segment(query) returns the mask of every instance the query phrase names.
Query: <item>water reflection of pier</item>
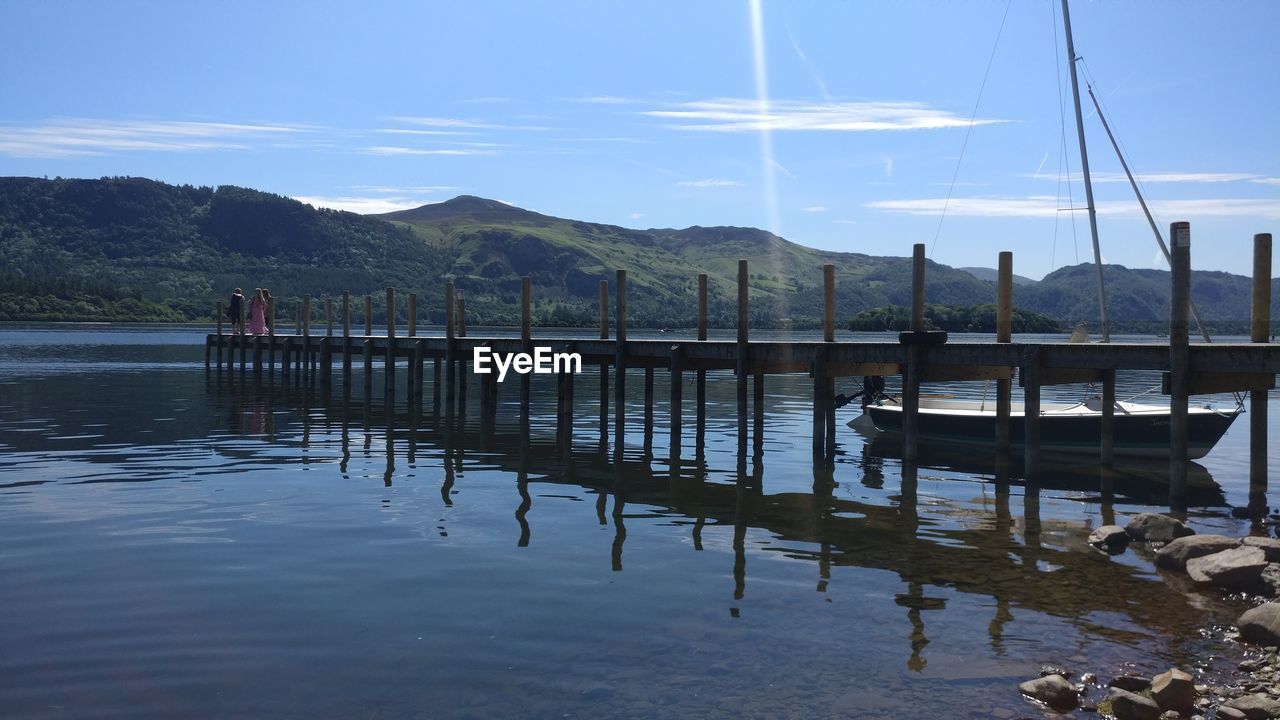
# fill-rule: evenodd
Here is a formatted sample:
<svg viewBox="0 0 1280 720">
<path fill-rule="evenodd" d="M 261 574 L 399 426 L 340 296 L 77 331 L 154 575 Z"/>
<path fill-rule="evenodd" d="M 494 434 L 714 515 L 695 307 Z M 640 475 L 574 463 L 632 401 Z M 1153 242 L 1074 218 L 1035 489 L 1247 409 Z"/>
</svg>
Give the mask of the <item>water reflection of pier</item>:
<svg viewBox="0 0 1280 720">
<path fill-rule="evenodd" d="M 1089 635 L 1131 644 L 1151 635 L 1177 637 L 1203 619 L 1203 598 L 1195 605 L 1181 593 L 1171 593 L 1149 573 L 1122 563 L 1111 562 L 1086 548 L 1091 524 L 1040 519 L 1040 486 L 1023 486 L 996 475 L 990 500 L 979 507 L 922 505 L 915 466 L 889 466 L 866 445 L 847 454 L 840 465 L 815 465 L 810 490 L 769 492 L 764 453 L 737 457 L 731 469 L 710 464 L 702 440 L 695 445 L 693 461 L 673 464 L 653 454 L 651 441 L 623 452 L 623 443 L 610 444 L 606 438 L 576 445 L 562 426 L 556 433 L 552 417 L 521 414 L 513 425 L 501 426 L 412 409 L 374 398 L 267 386 L 237 385 L 225 389 L 234 403 L 257 403 L 270 418 L 275 404 L 301 410 L 301 444 L 306 449 L 319 433 L 329 444 L 340 438 L 339 472 L 346 474 L 354 453 L 373 455 L 378 444 L 385 455 L 384 484 L 393 485 L 398 457 L 419 468 L 423 455 L 439 461 L 444 474 L 439 490 L 443 504 L 453 505 L 455 488 L 465 470 L 500 470 L 514 475 L 513 540 L 521 548 L 536 543 L 537 485 L 571 485 L 596 493 L 595 520 L 615 529 L 608 560 L 614 572 L 624 570 L 628 520 L 661 516 L 689 532 L 693 551 L 703 551 L 703 535 L 710 528 L 732 528 L 732 614 L 750 591 L 749 557 L 772 552 L 813 564 L 815 591 L 827 593 L 842 567 L 895 573 L 903 588 L 894 598 L 910 626 L 908 668 L 921 671 L 927 664 L 928 624 L 945 621 L 949 595 L 957 593 L 991 598 L 988 634 L 993 652 L 1003 654 L 1005 627 L 1022 610 L 1053 616 Z M 871 488 L 883 487 L 888 475 L 901 484 L 882 504 L 837 496 L 836 469 Z M 1100 496 L 1102 522 L 1114 522 L 1114 510 L 1105 494 Z M 751 542 L 751 535 L 767 532 L 769 543 Z"/>
</svg>

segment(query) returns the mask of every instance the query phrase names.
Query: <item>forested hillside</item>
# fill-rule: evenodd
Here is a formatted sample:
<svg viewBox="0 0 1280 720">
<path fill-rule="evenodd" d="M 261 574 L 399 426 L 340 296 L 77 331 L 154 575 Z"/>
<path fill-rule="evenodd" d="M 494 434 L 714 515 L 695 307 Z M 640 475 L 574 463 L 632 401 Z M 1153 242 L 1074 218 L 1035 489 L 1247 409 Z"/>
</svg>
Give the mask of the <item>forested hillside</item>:
<svg viewBox="0 0 1280 720">
<path fill-rule="evenodd" d="M 271 287 L 282 317 L 292 317 L 301 294 L 312 293 L 317 321 L 326 296 L 374 294 L 376 322 L 385 318 L 381 291 L 387 286 L 418 294 L 421 320 L 440 322 L 446 278 L 466 293 L 468 320 L 473 325 L 517 323 L 521 276 L 533 279 L 535 322 L 541 325 L 594 325 L 600 280 L 614 284 L 617 268 L 628 272 L 630 324 L 651 327 L 690 327 L 694 322 L 697 273 L 708 272 L 711 288 L 710 319 L 713 327 L 734 325 L 738 259 L 749 260 L 752 324 L 757 327 L 816 327 L 822 313 L 821 267 L 828 262 L 837 267 L 837 316 L 845 319 L 867 310 L 910 304 L 910 259 L 814 250 L 753 227 L 701 227 L 639 230 L 551 217 L 472 195 L 377 217 L 315 208 L 289 198 L 245 188 L 174 186 L 142 178 L 48 179 L 0 177 L 0 319 L 176 321 L 209 319 L 215 303 L 236 288 Z M 1096 328 L 1097 300 L 1092 265 L 1061 268 L 1040 281 L 1021 282 L 1015 290 L 1015 305 L 1070 325 L 1083 320 Z M 1159 329 L 1168 317 L 1168 272 L 1106 266 L 1109 305 L 1116 328 Z M 1215 331 L 1241 331 L 1249 319 L 1249 278 L 1217 272 L 1195 272 L 1193 290 L 1200 309 Z M 995 285 L 968 272 L 929 262 L 926 302 L 938 305 L 983 305 L 995 301 Z M 963 314 L 949 319 L 964 326 L 972 320 Z"/>
</svg>

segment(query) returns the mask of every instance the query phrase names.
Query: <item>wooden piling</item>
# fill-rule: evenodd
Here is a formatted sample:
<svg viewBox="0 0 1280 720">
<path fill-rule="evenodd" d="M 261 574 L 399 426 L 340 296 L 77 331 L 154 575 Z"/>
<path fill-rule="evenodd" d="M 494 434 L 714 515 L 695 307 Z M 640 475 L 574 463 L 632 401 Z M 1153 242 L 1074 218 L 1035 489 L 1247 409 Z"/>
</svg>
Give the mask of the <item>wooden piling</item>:
<svg viewBox="0 0 1280 720">
<path fill-rule="evenodd" d="M 827 396 L 827 355 L 824 347 L 823 351 L 818 352 L 813 363 L 812 445 L 813 460 L 817 462 L 826 455 L 825 444 L 826 434 L 825 430 L 826 404 L 831 400 Z"/>
<path fill-rule="evenodd" d="M 367 337 L 372 335 L 373 307 L 373 300 L 371 295 L 367 294 L 364 297 L 364 335 Z"/>
<path fill-rule="evenodd" d="M 923 348 L 919 342 L 911 342 L 906 349 L 906 364 L 903 375 L 902 410 L 902 426 L 904 437 L 904 461 L 915 463 L 918 456 L 918 417 Z M 912 300 L 910 330 L 913 334 L 924 332 L 925 278 L 925 244 L 918 243 L 913 246 L 912 279 Z"/>
<path fill-rule="evenodd" d="M 1040 364 L 1039 349 L 1027 353 L 1021 369 L 1024 393 L 1024 473 L 1028 483 L 1034 483 L 1038 481 L 1041 459 L 1040 437 L 1041 423 L 1040 413 L 1041 403 Z"/>
<path fill-rule="evenodd" d="M 223 319 L 225 311 L 224 304 L 220 301 L 217 305 L 217 328 L 216 369 L 220 372 L 222 371 L 223 353 L 223 347 L 224 343 L 223 336 Z"/>
<path fill-rule="evenodd" d="M 599 367 L 599 430 L 601 438 L 606 438 L 608 433 L 609 399 L 609 367 L 607 362 L 602 362 Z M 609 311 L 608 284 L 607 280 L 599 280 L 599 332 L 601 340 L 607 340 L 609 335 Z"/>
<path fill-rule="evenodd" d="M 302 359 L 304 368 L 309 370 L 311 363 L 311 345 L 310 340 L 311 304 L 312 296 L 308 293 L 303 297 L 302 318 L 303 350 Z"/>
<path fill-rule="evenodd" d="M 753 423 L 752 435 L 753 445 L 753 451 L 757 456 L 762 452 L 764 436 L 764 381 L 765 373 L 761 371 L 754 374 L 753 385 L 753 399 L 752 403 Z"/>
<path fill-rule="evenodd" d="M 1114 438 L 1116 394 L 1116 371 L 1112 369 L 1102 370 L 1102 406 L 1100 446 L 1100 462 L 1105 467 L 1111 467 L 1114 462 Z"/>
<path fill-rule="evenodd" d="M 253 349 L 252 353 L 253 371 L 256 376 L 260 376 L 262 372 L 263 361 L 261 336 L 253 336 Z"/>
<path fill-rule="evenodd" d="M 396 311 L 395 288 L 390 286 L 385 288 L 386 298 L 387 329 L 385 358 L 384 363 L 384 388 L 388 397 L 392 397 L 395 389 L 396 357 Z"/>
<path fill-rule="evenodd" d="M 332 337 L 334 328 L 333 297 L 325 297 L 325 304 L 326 330 L 326 337 Z"/>
<path fill-rule="evenodd" d="M 824 294 L 823 335 L 824 342 L 834 342 L 835 338 L 835 265 L 826 263 L 823 268 Z"/>
<path fill-rule="evenodd" d="M 267 350 L 267 361 L 268 375 L 273 377 L 275 372 L 276 352 L 275 327 L 275 303 L 274 296 L 268 296 L 266 303 L 266 321 L 268 337 Z"/>
<path fill-rule="evenodd" d="M 342 327 L 343 339 L 342 348 L 343 370 L 344 383 L 349 382 L 351 371 L 351 345 L 350 336 L 351 324 L 350 301 L 350 294 L 349 290 L 344 290 L 342 301 Z"/>
<path fill-rule="evenodd" d="M 453 281 L 447 281 L 445 288 L 445 296 L 444 319 L 446 338 L 446 344 L 444 360 L 445 386 L 445 409 L 447 414 L 451 416 L 454 410 L 456 398 L 456 383 L 454 363 L 455 347 L 455 293 Z M 436 379 L 439 380 L 439 373 L 437 368 Z"/>
<path fill-rule="evenodd" d="M 416 337 L 417 303 L 417 293 L 411 293 L 408 295 L 407 320 L 407 337 Z"/>
<path fill-rule="evenodd" d="M 523 352 L 532 353 L 531 325 L 532 321 L 532 285 L 530 276 L 523 276 L 521 284 L 521 341 Z M 521 412 L 528 415 L 530 402 L 530 386 L 531 376 L 526 373 L 520 375 L 521 385 Z"/>
<path fill-rule="evenodd" d="M 748 403 L 747 392 L 749 352 L 748 335 L 749 307 L 749 284 L 748 261 L 741 258 L 738 262 L 737 330 L 737 348 L 736 359 L 737 389 L 738 451 L 739 455 L 745 455 L 747 444 Z"/>
<path fill-rule="evenodd" d="M 617 270 L 615 283 L 616 301 L 616 339 L 615 343 L 614 388 L 615 457 L 620 461 L 623 456 L 623 449 L 625 438 L 625 413 L 626 327 L 627 294 L 626 281 L 627 275 L 625 270 Z"/>
<path fill-rule="evenodd" d="M 1189 332 L 1188 317 L 1190 293 L 1190 224 L 1186 222 L 1173 222 L 1170 228 L 1171 252 L 1171 298 L 1169 331 L 1171 404 L 1170 409 L 1170 507 L 1180 507 L 1185 500 L 1186 479 L 1189 467 L 1188 452 L 1188 416 L 1190 381 L 1189 356 Z"/>
<path fill-rule="evenodd" d="M 683 353 L 681 345 L 672 345 L 670 353 L 670 383 L 669 400 L 670 408 L 669 426 L 670 430 L 669 449 L 670 464 L 672 475 L 676 473 L 681 447 L 682 417 L 682 375 Z"/>
<path fill-rule="evenodd" d="M 997 291 L 996 343 L 1010 343 L 1012 339 L 1012 297 L 1013 291 L 1012 272 L 1013 256 L 1011 251 L 1001 251 L 998 256 Z M 995 440 L 997 453 L 1008 456 L 1011 448 L 1010 425 L 1012 383 L 1010 379 L 996 379 L 996 415 Z"/>
<path fill-rule="evenodd" d="M 1251 305 L 1251 341 L 1255 343 L 1268 343 L 1271 323 L 1270 311 L 1271 295 L 1272 238 L 1269 233 L 1254 235 L 1253 282 Z M 1267 432 L 1268 428 L 1268 391 L 1263 389 L 1252 389 L 1250 393 L 1250 481 L 1251 493 L 1265 495 L 1268 482 Z"/>
<path fill-rule="evenodd" d="M 373 309 L 373 301 L 371 295 L 367 294 L 364 297 L 364 320 L 363 363 L 364 367 L 363 376 L 363 385 L 366 391 L 366 401 L 368 398 L 368 392 L 372 387 L 373 357 L 372 323 Z"/>
<path fill-rule="evenodd" d="M 243 375 L 246 370 L 246 356 L 247 350 L 246 335 L 247 326 L 246 322 L 247 318 L 247 300 L 242 300 L 240 304 L 240 328 L 238 344 L 239 348 L 240 371 Z"/>
<path fill-rule="evenodd" d="M 700 368 L 696 375 L 696 447 L 701 448 L 705 437 L 706 413 L 706 370 Z M 709 279 L 706 273 L 698 274 L 697 325 L 698 341 L 707 341 L 708 288 Z"/>
<path fill-rule="evenodd" d="M 461 338 L 465 338 L 467 333 L 466 324 L 465 297 L 464 291 L 457 289 L 456 294 L 457 318 L 456 316 L 457 328 L 457 337 Z"/>
</svg>

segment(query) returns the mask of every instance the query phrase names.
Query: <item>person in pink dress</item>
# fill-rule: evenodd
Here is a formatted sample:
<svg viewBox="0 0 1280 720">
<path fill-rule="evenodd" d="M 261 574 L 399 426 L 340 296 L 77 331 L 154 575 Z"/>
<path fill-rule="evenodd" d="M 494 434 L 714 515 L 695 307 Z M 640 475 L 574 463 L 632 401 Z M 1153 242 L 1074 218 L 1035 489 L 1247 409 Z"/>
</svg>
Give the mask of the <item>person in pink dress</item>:
<svg viewBox="0 0 1280 720">
<path fill-rule="evenodd" d="M 264 335 L 266 332 L 266 309 L 267 303 L 262 291 L 260 288 L 255 290 L 249 301 L 248 307 L 249 319 L 249 332 L 253 335 Z"/>
</svg>

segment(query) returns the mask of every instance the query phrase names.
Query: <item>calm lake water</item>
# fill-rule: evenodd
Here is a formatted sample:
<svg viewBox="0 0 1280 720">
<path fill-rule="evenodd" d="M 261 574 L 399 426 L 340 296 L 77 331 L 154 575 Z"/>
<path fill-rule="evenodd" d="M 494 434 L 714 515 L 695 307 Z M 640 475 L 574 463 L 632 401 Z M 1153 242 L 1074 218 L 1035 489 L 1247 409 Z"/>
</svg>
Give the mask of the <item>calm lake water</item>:
<svg viewBox="0 0 1280 720">
<path fill-rule="evenodd" d="M 573 448 L 555 441 L 555 381 L 535 376 L 527 434 L 521 424 L 516 380 L 504 384 L 496 427 L 480 423 L 478 385 L 471 388 L 469 416 L 459 423 L 431 413 L 430 372 L 423 413 L 382 395 L 380 371 L 367 398 L 358 371 L 351 388 L 268 382 L 205 375 L 201 329 L 74 326 L 52 329 L 0 327 L 0 716 L 27 718 L 296 717 L 300 718 L 691 717 L 1009 717 L 1039 713 L 1015 689 L 1047 662 L 1099 673 L 1235 664 L 1228 650 L 1198 630 L 1232 622 L 1241 603 L 1189 592 L 1155 571 L 1145 550 L 1108 558 L 1084 546 L 1091 528 L 1159 507 L 1164 497 L 1143 478 L 1160 470 L 1140 467 L 1117 478 L 1114 498 L 1101 494 L 1097 469 L 1050 468 L 1038 489 L 998 481 L 984 458 L 936 458 L 906 480 L 894 452 L 844 426 L 856 410 L 841 410 L 834 467 L 815 473 L 810 456 L 810 380 L 799 375 L 767 380 L 764 454 L 738 462 L 732 376 L 711 373 L 705 448 L 695 447 L 693 389 L 686 389 L 683 452 L 677 472 L 669 466 L 665 373 L 659 373 L 654 429 L 643 432 L 640 372 L 628 384 L 630 411 L 623 463 L 613 464 L 614 437 L 601 444 L 594 368 L 579 378 Z M 1248 533 L 1230 508 L 1247 504 L 1248 421 L 1243 417 L 1196 469 L 1188 522 L 1201 532 Z M 1272 471 L 1280 443 L 1280 395 L 1271 395 Z M 1150 388 L 1152 376 L 1121 376 L 1121 399 Z M 931 392 L 980 397 L 979 383 L 929 387 Z M 1054 391 L 1078 399 L 1080 387 Z"/>
</svg>

